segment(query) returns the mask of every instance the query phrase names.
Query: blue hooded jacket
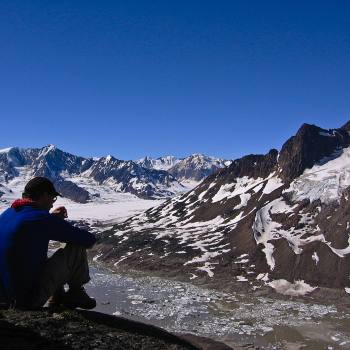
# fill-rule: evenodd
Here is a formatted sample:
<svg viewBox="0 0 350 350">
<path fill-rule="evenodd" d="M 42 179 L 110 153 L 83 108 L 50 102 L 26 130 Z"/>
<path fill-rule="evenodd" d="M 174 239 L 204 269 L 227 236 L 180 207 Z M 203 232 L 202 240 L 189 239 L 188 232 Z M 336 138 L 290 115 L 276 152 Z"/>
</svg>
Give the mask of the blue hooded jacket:
<svg viewBox="0 0 350 350">
<path fill-rule="evenodd" d="M 95 235 L 85 230 L 75 227 L 63 219 L 51 214 L 46 210 L 42 210 L 37 208 L 33 205 L 28 204 L 14 208 L 12 207 L 4 211 L 0 216 L 0 284 L 2 285 L 3 293 L 7 302 L 15 302 L 19 305 L 28 303 L 32 298 L 39 281 L 47 260 L 48 244 L 50 240 L 68 243 L 71 243 L 89 248 L 93 246 L 96 241 Z"/>
</svg>

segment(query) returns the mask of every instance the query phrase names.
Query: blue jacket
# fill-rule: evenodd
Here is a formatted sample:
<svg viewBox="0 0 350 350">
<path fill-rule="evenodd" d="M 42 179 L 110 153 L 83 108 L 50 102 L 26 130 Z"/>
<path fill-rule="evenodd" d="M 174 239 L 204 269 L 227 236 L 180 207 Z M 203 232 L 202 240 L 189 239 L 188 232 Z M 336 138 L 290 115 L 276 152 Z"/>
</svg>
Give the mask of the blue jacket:
<svg viewBox="0 0 350 350">
<path fill-rule="evenodd" d="M 26 205 L 16 209 L 10 208 L 4 211 L 0 216 L 0 280 L 5 298 L 9 302 L 15 301 L 18 305 L 27 303 L 32 297 L 39 282 L 41 274 L 47 260 L 48 244 L 51 240 L 79 245 L 89 248 L 96 242 L 95 236 L 91 233 L 85 230 L 77 228 L 66 221 L 44 210 L 37 209 L 32 205 Z"/>
</svg>

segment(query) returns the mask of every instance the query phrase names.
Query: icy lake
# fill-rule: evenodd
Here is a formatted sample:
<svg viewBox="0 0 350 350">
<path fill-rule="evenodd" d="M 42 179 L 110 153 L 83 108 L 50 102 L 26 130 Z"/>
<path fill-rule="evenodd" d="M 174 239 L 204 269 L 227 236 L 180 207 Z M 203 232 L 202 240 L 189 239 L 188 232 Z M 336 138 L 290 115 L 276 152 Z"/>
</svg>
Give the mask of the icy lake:
<svg viewBox="0 0 350 350">
<path fill-rule="evenodd" d="M 240 344 L 245 348 L 249 344 L 258 346 L 264 349 L 350 349 L 350 314 L 333 305 L 306 302 L 293 299 L 283 300 L 276 298 L 256 297 L 245 294 L 219 292 L 202 288 L 186 283 L 166 280 L 153 277 L 134 277 L 111 273 L 99 267 L 94 266 L 91 270 L 92 281 L 86 286 L 89 293 L 97 298 L 98 302 L 97 311 L 128 318 L 159 326 L 173 332 L 190 333 L 216 339 L 229 345 Z"/>
</svg>

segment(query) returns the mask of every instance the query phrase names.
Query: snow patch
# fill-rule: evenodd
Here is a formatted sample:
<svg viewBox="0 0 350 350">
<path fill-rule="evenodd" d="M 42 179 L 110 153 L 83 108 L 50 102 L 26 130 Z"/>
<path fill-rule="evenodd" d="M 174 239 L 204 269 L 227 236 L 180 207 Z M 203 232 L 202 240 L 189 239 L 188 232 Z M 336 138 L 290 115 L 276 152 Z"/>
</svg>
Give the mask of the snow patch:
<svg viewBox="0 0 350 350">
<path fill-rule="evenodd" d="M 97 254 L 97 255 L 93 257 L 93 261 L 95 262 L 102 256 L 104 255 L 102 254 Z"/>
<path fill-rule="evenodd" d="M 204 266 L 198 267 L 197 266 L 197 270 L 207 272 L 207 273 L 209 277 L 213 277 L 214 275 L 213 271 L 212 271 L 214 268 L 211 263 L 207 262 L 206 262 Z"/>
<path fill-rule="evenodd" d="M 256 179 L 245 176 L 244 177 L 238 178 L 236 179 L 236 183 L 226 184 L 222 185 L 218 191 L 212 199 L 212 203 L 218 202 L 224 199 L 229 199 L 247 192 L 255 187 L 260 184 L 263 180 L 262 178 L 258 178 Z"/>
<path fill-rule="evenodd" d="M 312 259 L 314 260 L 316 265 L 317 265 L 319 261 L 319 256 L 318 258 L 317 252 L 314 252 L 312 255 Z"/>
<path fill-rule="evenodd" d="M 248 202 L 251 197 L 252 196 L 248 193 L 244 193 L 239 195 L 240 199 L 240 204 L 237 205 L 232 209 L 236 210 L 241 209 L 241 208 L 246 206 Z"/>
<path fill-rule="evenodd" d="M 284 184 L 280 178 L 276 177 L 273 177 L 269 179 L 264 188 L 263 193 L 264 194 L 269 194 L 276 190 L 277 189 L 284 185 Z"/>
<path fill-rule="evenodd" d="M 280 279 L 278 280 L 274 280 L 268 283 L 268 285 L 274 289 L 279 293 L 284 295 L 295 296 L 301 296 L 309 293 L 315 290 L 318 287 L 313 287 L 306 283 L 302 280 L 298 280 L 293 283 L 290 282 L 284 279 Z"/>
</svg>

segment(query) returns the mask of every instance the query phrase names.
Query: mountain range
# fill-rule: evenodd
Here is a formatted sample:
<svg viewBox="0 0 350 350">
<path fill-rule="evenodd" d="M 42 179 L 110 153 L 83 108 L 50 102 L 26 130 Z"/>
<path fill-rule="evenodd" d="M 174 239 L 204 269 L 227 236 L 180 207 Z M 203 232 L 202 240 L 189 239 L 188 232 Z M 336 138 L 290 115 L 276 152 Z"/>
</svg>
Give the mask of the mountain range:
<svg viewBox="0 0 350 350">
<path fill-rule="evenodd" d="M 142 158 L 136 162 L 142 166 L 149 169 L 166 170 L 178 180 L 186 182 L 189 181 L 199 182 L 209 175 L 226 166 L 230 165 L 232 161 L 220 159 L 213 157 L 200 154 L 193 154 L 185 158 L 178 158 L 171 156 L 160 157 L 156 159 L 149 157 Z"/>
<path fill-rule="evenodd" d="M 98 186 L 105 185 L 117 192 L 124 192 L 131 193 L 141 198 L 149 199 L 166 198 L 188 191 L 189 187 L 197 185 L 204 177 L 220 168 L 225 166 L 225 161 L 198 154 L 192 155 L 181 160 L 171 156 L 155 159 L 147 157 L 137 161 L 126 161 L 117 159 L 110 155 L 99 158 L 86 158 L 74 155 L 63 151 L 53 145 L 49 145 L 42 148 L 22 148 L 14 147 L 0 150 L 0 196 L 11 190 L 12 182 L 20 178 L 24 180 L 36 176 L 45 176 L 53 181 L 58 191 L 65 197 L 77 202 L 84 203 L 93 200 L 98 194 Z M 96 189 L 93 194 L 88 191 L 92 184 Z"/>
<path fill-rule="evenodd" d="M 233 281 L 257 289 L 267 284 L 274 288 L 287 283 L 301 285 L 309 291 L 317 287 L 339 288 L 350 294 L 350 122 L 341 127 L 336 129 L 324 129 L 314 125 L 303 124 L 295 135 L 289 138 L 280 150 L 272 149 L 266 154 L 257 155 L 251 154 L 235 160 L 229 166 L 218 170 L 207 177 L 189 192 L 169 199 L 161 204 L 112 227 L 101 235 L 99 243 L 95 249 L 99 260 L 121 268 L 140 270 L 187 280 L 198 280 L 224 285 Z"/>
</svg>

